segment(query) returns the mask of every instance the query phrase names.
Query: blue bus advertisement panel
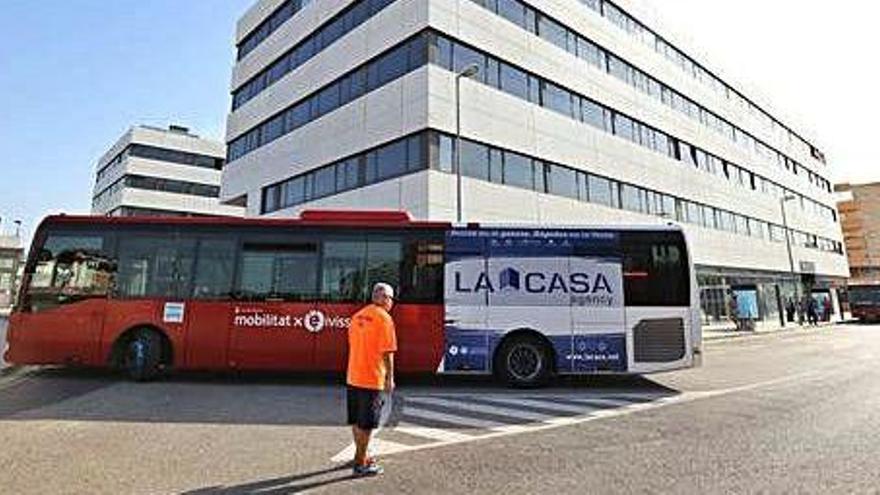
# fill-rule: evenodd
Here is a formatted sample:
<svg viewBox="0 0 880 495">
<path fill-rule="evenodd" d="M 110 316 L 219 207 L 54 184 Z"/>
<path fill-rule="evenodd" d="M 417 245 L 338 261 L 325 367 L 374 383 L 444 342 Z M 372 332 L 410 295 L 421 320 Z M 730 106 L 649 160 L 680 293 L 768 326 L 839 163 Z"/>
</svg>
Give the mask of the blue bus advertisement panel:
<svg viewBox="0 0 880 495">
<path fill-rule="evenodd" d="M 487 372 L 492 370 L 492 359 L 501 340 L 510 332 L 521 330 L 535 331 L 545 337 L 552 346 L 557 373 L 627 372 L 627 356 L 622 259 L 619 233 L 610 231 L 511 229 L 453 229 L 447 233 L 445 269 L 445 352 L 441 372 Z"/>
</svg>

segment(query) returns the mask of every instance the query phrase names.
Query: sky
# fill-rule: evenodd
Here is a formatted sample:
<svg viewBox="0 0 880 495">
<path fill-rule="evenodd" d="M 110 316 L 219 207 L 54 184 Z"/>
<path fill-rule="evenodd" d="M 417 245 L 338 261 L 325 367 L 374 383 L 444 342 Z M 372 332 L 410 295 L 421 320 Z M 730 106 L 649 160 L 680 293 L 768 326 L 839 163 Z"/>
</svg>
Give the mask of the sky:
<svg viewBox="0 0 880 495">
<path fill-rule="evenodd" d="M 255 0 L 66 0 L 62 1 L 2 0 L 0 19 L 0 145 L 0 231 L 10 231 L 14 218 L 22 220 L 26 238 L 42 217 L 55 212 L 81 213 L 89 211 L 95 162 L 132 124 L 181 124 L 208 138 L 222 139 L 229 102 L 229 82 L 234 56 L 234 23 Z M 748 95 L 757 94 L 797 130 L 807 128 L 827 157 L 834 182 L 880 180 L 880 163 L 876 158 L 877 125 L 872 117 L 880 114 L 880 69 L 875 52 L 880 43 L 876 21 L 880 16 L 880 7 L 872 2 L 800 0 L 741 0 L 734 2 L 695 0 L 647 0 L 662 26 L 694 42 L 697 58 L 709 68 L 720 70 Z"/>
<path fill-rule="evenodd" d="M 805 129 L 826 155 L 833 182 L 857 182 L 880 181 L 880 160 L 878 156 L 878 128 L 874 116 L 880 115 L 880 66 L 876 52 L 880 44 L 880 30 L 877 25 L 880 14 L 880 3 L 851 0 L 824 1 L 814 0 L 739 0 L 735 2 L 715 0 L 645 0 L 664 27 L 689 40 L 699 53 L 692 53 L 710 69 L 718 69 L 749 96 L 757 94 L 782 121 L 796 130 Z"/>
<path fill-rule="evenodd" d="M 0 117 L 0 204 L 1 230 L 9 233 L 14 219 L 20 219 L 26 232 L 31 232 L 45 214 L 57 212 L 89 212 L 96 160 L 133 124 L 164 126 L 175 122 L 189 127 L 198 135 L 223 140 L 226 113 L 230 107 L 229 86 L 234 55 L 235 22 L 255 0 L 1 0 L 0 13 Z"/>
</svg>

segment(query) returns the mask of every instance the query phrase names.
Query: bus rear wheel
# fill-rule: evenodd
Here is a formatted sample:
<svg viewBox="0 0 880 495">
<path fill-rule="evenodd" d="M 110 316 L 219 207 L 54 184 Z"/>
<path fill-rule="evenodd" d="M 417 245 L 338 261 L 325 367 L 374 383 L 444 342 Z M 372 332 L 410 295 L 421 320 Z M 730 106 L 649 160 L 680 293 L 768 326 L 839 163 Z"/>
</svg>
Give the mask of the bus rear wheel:
<svg viewBox="0 0 880 495">
<path fill-rule="evenodd" d="M 151 380 L 157 377 L 161 371 L 162 359 L 162 347 L 161 336 L 155 331 L 148 328 L 135 331 L 122 350 L 122 368 L 131 380 L 142 382 Z"/>
<path fill-rule="evenodd" d="M 538 338 L 527 335 L 515 336 L 504 341 L 495 358 L 495 370 L 498 377 L 512 387 L 521 388 L 532 388 L 544 386 L 549 379 L 552 372 L 551 353 L 545 342 Z"/>
</svg>

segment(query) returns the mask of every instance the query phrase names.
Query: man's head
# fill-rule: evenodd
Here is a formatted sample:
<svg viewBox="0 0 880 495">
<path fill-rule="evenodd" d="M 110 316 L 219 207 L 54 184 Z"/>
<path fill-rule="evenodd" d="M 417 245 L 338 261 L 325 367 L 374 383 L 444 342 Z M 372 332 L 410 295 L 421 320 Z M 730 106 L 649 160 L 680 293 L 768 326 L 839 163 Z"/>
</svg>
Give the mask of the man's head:
<svg viewBox="0 0 880 495">
<path fill-rule="evenodd" d="M 394 302 L 394 290 L 388 283 L 376 283 L 373 288 L 372 293 L 372 302 L 390 311 Z"/>
</svg>

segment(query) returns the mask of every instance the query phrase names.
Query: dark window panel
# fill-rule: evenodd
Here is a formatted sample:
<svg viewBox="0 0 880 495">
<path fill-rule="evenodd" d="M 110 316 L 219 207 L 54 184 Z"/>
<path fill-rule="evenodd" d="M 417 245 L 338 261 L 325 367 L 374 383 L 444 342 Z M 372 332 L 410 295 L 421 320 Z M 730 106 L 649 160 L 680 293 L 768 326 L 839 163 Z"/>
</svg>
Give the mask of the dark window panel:
<svg viewBox="0 0 880 495">
<path fill-rule="evenodd" d="M 551 194 L 577 199 L 579 198 L 578 185 L 575 171 L 569 168 L 553 165 L 547 167 L 548 175 L 547 191 Z"/>
<path fill-rule="evenodd" d="M 484 180 L 489 180 L 489 161 L 488 148 L 484 145 L 470 141 L 464 140 L 461 144 L 461 156 L 460 160 L 462 169 L 462 174 L 471 177 Z"/>
<path fill-rule="evenodd" d="M 500 72 L 501 79 L 500 83 L 502 91 L 506 92 L 527 101 L 529 93 L 529 82 L 528 75 L 524 72 L 509 65 L 501 63 Z"/>
<path fill-rule="evenodd" d="M 504 184 L 529 189 L 533 189 L 533 182 L 532 161 L 530 158 L 511 152 L 504 152 Z"/>
<path fill-rule="evenodd" d="M 233 93 L 233 111 L 264 90 L 270 85 L 309 60 L 322 50 L 326 48 L 390 4 L 394 0 L 359 0 L 320 27 L 290 50 L 282 55 L 266 69 L 244 84 Z M 272 16 L 267 23 L 253 33 L 254 39 L 246 39 L 239 48 L 239 60 L 275 29 L 270 29 Z"/>
<path fill-rule="evenodd" d="M 565 50 L 568 50 L 568 33 L 565 27 L 553 20 L 545 16 L 538 14 L 538 35 L 542 38 L 552 43 Z"/>
</svg>

